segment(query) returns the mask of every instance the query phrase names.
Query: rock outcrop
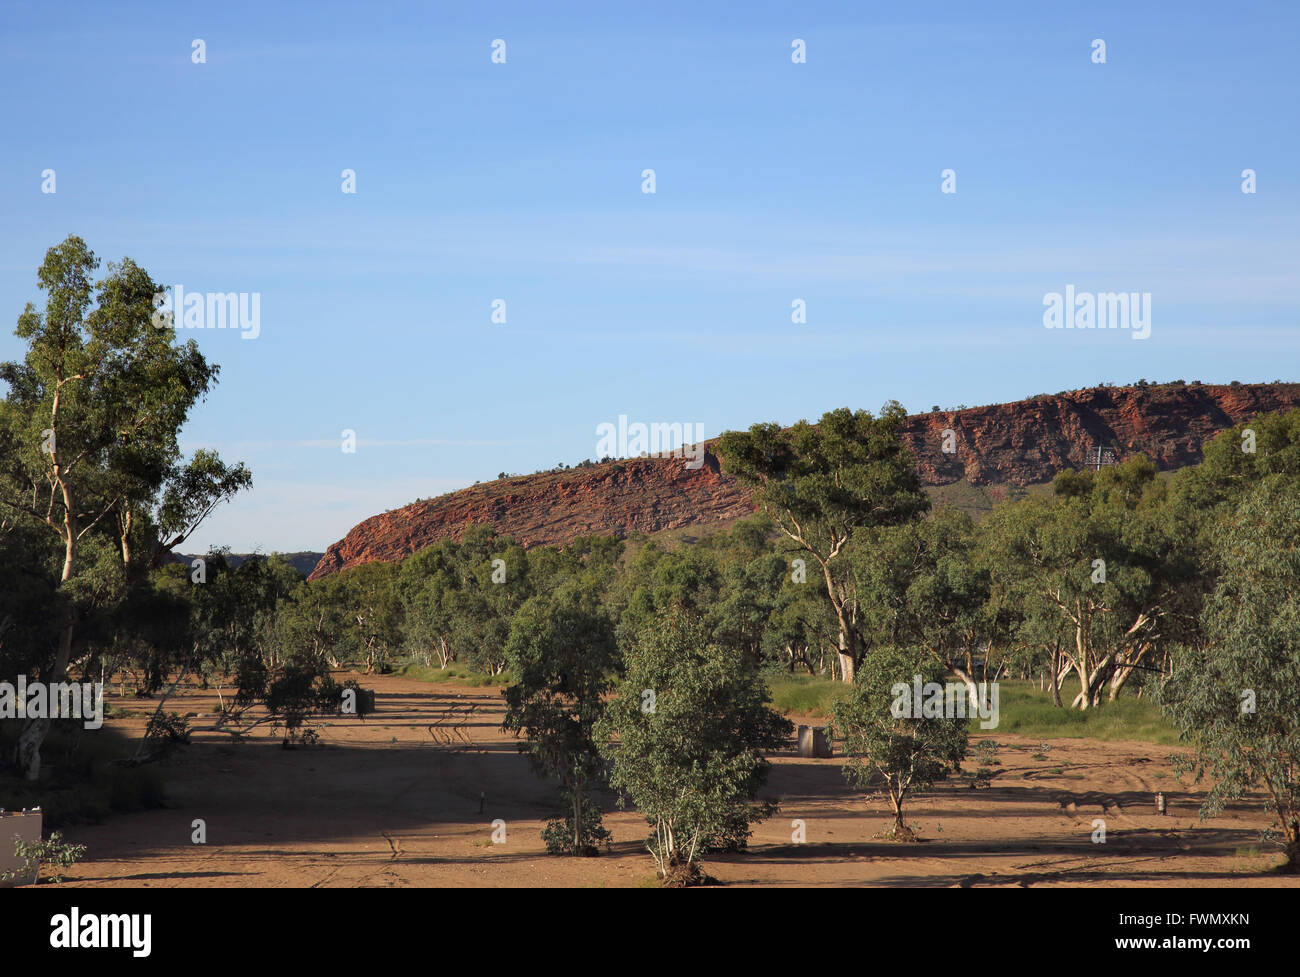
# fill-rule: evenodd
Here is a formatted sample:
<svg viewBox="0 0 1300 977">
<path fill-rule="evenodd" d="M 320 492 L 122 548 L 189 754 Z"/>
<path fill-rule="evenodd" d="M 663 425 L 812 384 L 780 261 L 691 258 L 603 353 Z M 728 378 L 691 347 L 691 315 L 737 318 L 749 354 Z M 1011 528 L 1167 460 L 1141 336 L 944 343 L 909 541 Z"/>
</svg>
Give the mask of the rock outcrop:
<svg viewBox="0 0 1300 977">
<path fill-rule="evenodd" d="M 1163 471 L 1199 462 L 1203 444 L 1221 430 L 1257 414 L 1300 407 L 1300 384 L 1225 385 L 1175 384 L 1139 387 L 1096 387 L 1005 404 L 909 416 L 903 436 L 917 458 L 923 482 L 936 486 L 964 480 L 974 485 L 1026 485 L 1046 482 L 1064 468 L 1082 468 L 1094 447 L 1112 448 L 1118 460 L 1143 452 Z M 492 481 L 371 517 L 330 546 L 310 576 L 314 579 L 367 562 L 398 560 L 445 537 L 457 538 L 470 524 L 489 523 L 526 546 L 562 544 L 579 535 L 628 535 L 723 523 L 755 511 L 749 493 L 723 472 L 709 441 L 703 467 L 689 471 L 682 459 L 636 458 Z M 943 452 L 946 430 L 955 451 Z"/>
</svg>

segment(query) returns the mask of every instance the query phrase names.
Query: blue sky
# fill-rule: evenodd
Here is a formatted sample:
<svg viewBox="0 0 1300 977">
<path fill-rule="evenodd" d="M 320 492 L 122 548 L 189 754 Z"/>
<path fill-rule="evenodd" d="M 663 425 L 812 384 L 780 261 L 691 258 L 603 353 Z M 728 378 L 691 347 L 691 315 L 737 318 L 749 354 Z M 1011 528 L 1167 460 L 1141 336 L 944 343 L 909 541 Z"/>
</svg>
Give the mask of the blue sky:
<svg viewBox="0 0 1300 977">
<path fill-rule="evenodd" d="M 248 463 L 256 486 L 213 516 L 185 549 L 322 549 L 366 516 L 507 472 L 525 472 L 595 456 L 597 424 L 630 420 L 702 424 L 707 436 L 767 419 L 788 423 L 842 405 L 875 409 L 892 397 L 912 411 L 999 402 L 1111 380 L 1294 381 L 1300 337 L 1299 7 L 1295 4 L 785 3 L 62 4 L 6 2 L 0 13 L 0 311 L 12 322 L 37 292 L 34 273 L 48 247 L 76 232 L 105 260 L 131 256 L 166 286 L 261 293 L 261 336 L 248 341 L 232 330 L 185 331 L 222 370 L 220 385 L 193 414 L 183 441 Z M 1065 288 L 1152 293 L 1152 335 L 1043 329 L 1043 296 Z M 0 360 L 22 355 L 8 324 L 0 334 Z M 1257 193 L 1240 192 L 1244 168 L 1257 171 Z M 941 170 L 956 171 L 956 194 L 941 193 Z M 341 193 L 343 169 L 356 170 L 356 194 Z M 807 63 L 791 63 L 793 39 L 806 41 Z M 506 324 L 490 321 L 493 299 L 506 301 Z M 806 301 L 807 323 L 791 323 L 793 300 Z M 655 169 L 656 194 L 642 194 L 643 169 Z M 206 64 L 191 63 L 193 39 L 206 42 Z M 356 453 L 340 451 L 342 430 L 356 431 Z M 1092 63 L 1093 39 L 1106 41 L 1106 64 Z M 44 169 L 56 170 L 56 193 L 41 193 Z M 495 38 L 506 41 L 506 63 L 491 63 Z"/>
</svg>

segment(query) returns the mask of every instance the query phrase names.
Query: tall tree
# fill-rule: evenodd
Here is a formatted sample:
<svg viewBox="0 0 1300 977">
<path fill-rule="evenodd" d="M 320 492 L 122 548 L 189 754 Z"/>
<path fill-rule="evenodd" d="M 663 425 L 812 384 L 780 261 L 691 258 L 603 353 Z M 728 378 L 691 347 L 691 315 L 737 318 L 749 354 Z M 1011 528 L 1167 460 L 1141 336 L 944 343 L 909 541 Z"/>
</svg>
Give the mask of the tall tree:
<svg viewBox="0 0 1300 977">
<path fill-rule="evenodd" d="M 1052 499 L 1034 498 L 998 508 L 982 528 L 989 536 L 995 564 L 1015 569 L 1023 576 L 1027 629 L 1045 642 L 1053 641 L 1064 625 L 1065 639 L 1057 649 L 1064 664 L 1054 682 L 1073 672 L 1080 688 L 1071 705 L 1084 711 L 1099 704 L 1105 691 L 1113 701 L 1133 676 L 1150 663 L 1180 629 L 1188 582 L 1197 575 L 1191 552 L 1166 502 L 1166 488 L 1150 461 L 1140 455 L 1097 473 L 1065 471 L 1056 477 Z"/>
<path fill-rule="evenodd" d="M 873 531 L 867 545 L 855 548 L 853 562 L 865 611 L 864 618 L 877 643 L 886 645 L 904 643 L 922 648 L 966 684 L 972 705 L 977 703 L 976 680 L 989 669 L 993 635 L 989 572 L 975 556 L 976 528 L 968 515 L 953 509 L 937 509 L 928 520 Z"/>
<path fill-rule="evenodd" d="M 726 432 L 717 445 L 725 469 L 743 483 L 755 488 L 757 502 L 782 533 L 816 563 L 808 571 L 820 570 L 841 634 L 840 664 L 843 680 L 850 683 L 867 647 L 859 624 L 854 577 L 845 554 L 848 546 L 870 528 L 903 523 L 919 517 L 930 508 L 912 455 L 898 433 L 907 413 L 893 400 L 885 405 L 878 418 L 866 411 L 843 408 L 825 413 L 815 426 L 803 420 L 786 430 L 774 423 L 756 424 L 747 432 Z"/>
<path fill-rule="evenodd" d="M 1175 672 L 1161 689 L 1162 704 L 1195 752 L 1183 766 L 1194 770 L 1197 781 L 1208 771 L 1214 782 L 1201 809 L 1203 818 L 1220 814 L 1227 802 L 1241 798 L 1249 788 L 1262 784 L 1280 825 L 1289 872 L 1300 872 L 1300 521 L 1300 484 L 1289 474 L 1267 476 L 1215 533 L 1215 561 L 1219 572 L 1218 584 L 1202 615 L 1206 641 L 1185 651 Z"/>
<path fill-rule="evenodd" d="M 505 649 L 506 659 L 516 680 L 505 692 L 507 707 L 503 729 L 525 734 L 526 742 L 520 745 L 539 775 L 559 777 L 570 810 L 563 822 L 553 822 L 542 832 L 549 851 L 593 855 L 608 833 L 602 828 L 599 808 L 590 797 L 592 788 L 604 782 L 606 765 L 598 750 L 593 730 L 605 711 L 604 695 L 610 687 L 618 660 L 613 623 L 598 607 L 592 595 L 568 586 L 558 594 L 532 597 L 515 615 Z"/>
<path fill-rule="evenodd" d="M 211 504 L 201 504 L 193 497 L 171 506 L 159 498 L 167 486 L 185 482 L 177 436 L 192 407 L 213 385 L 219 369 L 206 361 L 193 340 L 178 346 L 170 323 L 154 324 L 155 296 L 162 290 L 145 271 L 129 259 L 108 266 L 108 274 L 96 283 L 91 279 L 100 262 L 81 238 L 72 236 L 48 251 L 36 277 L 47 298 L 43 312 L 29 302 L 18 320 L 16 335 L 28 343 L 24 361 L 0 364 L 0 378 L 10 387 L 0 406 L 0 440 L 4 461 L 0 484 L 0 506 L 54 533 L 62 551 L 61 591 L 76 591 L 80 552 L 90 534 L 103 535 L 117 517 L 125 564 L 131 559 L 129 542 L 134 515 L 142 511 L 180 511 L 198 518 L 216 502 L 247 484 L 247 476 L 204 478 L 213 474 L 212 457 L 201 461 L 192 481 Z M 39 664 L 42 680 L 61 682 L 70 663 L 79 602 L 67 599 L 62 605 L 59 638 L 52 657 Z M 39 776 L 41 746 L 50 720 L 29 718 L 19 740 L 16 759 L 30 780 Z"/>
</svg>

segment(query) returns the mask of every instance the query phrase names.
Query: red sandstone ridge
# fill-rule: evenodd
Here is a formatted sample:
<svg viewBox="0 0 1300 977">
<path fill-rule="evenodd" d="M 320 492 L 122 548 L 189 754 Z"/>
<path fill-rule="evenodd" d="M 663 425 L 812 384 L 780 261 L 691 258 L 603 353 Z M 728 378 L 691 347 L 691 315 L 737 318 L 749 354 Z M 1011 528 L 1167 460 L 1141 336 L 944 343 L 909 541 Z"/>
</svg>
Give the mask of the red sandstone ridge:
<svg viewBox="0 0 1300 977">
<path fill-rule="evenodd" d="M 1143 387 L 1098 387 L 1000 405 L 910 416 L 904 436 L 916 455 L 923 480 L 930 485 L 947 484 L 964 478 L 973 484 L 1025 485 L 1047 481 L 1062 469 L 1084 467 L 1091 446 L 1114 447 L 1119 460 L 1141 451 L 1164 471 L 1200 462 L 1202 445 L 1216 433 L 1254 415 L 1300 407 L 1300 383 L 1245 385 L 1167 385 Z M 942 454 L 942 430 L 953 429 L 958 450 L 953 454 Z"/>
<path fill-rule="evenodd" d="M 500 533 L 511 535 L 524 546 L 559 545 L 581 535 L 625 535 L 637 531 L 651 533 L 674 528 L 727 521 L 755 511 L 748 495 L 731 479 L 720 472 L 717 456 L 707 452 L 701 469 L 687 470 L 683 459 L 634 458 L 590 467 L 503 479 L 465 489 L 373 517 L 356 526 L 342 541 L 331 545 L 309 578 L 315 579 L 365 562 L 398 560 L 447 536 L 458 538 L 464 529 L 476 523 L 492 523 Z"/>
<path fill-rule="evenodd" d="M 1119 459 L 1142 451 L 1163 471 L 1198 462 L 1203 444 L 1219 431 L 1256 414 L 1300 407 L 1300 384 L 1214 385 L 1169 385 L 1142 387 L 1097 387 L 1006 404 L 909 416 L 903 438 L 916 455 L 922 479 L 928 485 L 943 485 L 964 479 L 973 484 L 1026 485 L 1048 481 L 1060 470 L 1085 466 L 1089 449 L 1098 445 L 1114 448 Z M 309 579 L 316 579 L 369 561 L 396 561 L 445 537 L 457 538 L 470 524 L 489 523 L 526 546 L 560 545 L 580 535 L 627 535 L 726 522 L 755 511 L 748 492 L 720 470 L 718 457 L 709 450 L 702 468 L 688 471 L 682 459 L 627 459 L 589 467 L 496 480 L 365 519 L 326 552 Z M 954 431 L 956 451 L 946 455 L 941 449 L 945 429 Z"/>
</svg>

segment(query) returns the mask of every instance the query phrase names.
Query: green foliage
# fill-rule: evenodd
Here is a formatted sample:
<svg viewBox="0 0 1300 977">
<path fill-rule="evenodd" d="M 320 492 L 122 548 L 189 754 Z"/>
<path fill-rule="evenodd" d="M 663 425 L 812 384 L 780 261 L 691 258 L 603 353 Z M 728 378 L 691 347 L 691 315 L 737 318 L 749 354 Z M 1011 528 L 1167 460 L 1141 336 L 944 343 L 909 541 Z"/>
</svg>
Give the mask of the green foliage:
<svg viewBox="0 0 1300 977">
<path fill-rule="evenodd" d="M 11 810 L 41 806 L 46 828 L 101 821 L 116 812 L 131 812 L 162 807 L 165 800 L 160 770 L 152 765 L 135 766 L 124 763 L 136 750 L 137 742 L 107 725 L 91 734 L 75 721 L 54 723 L 43 748 L 51 764 L 38 783 L 0 773 L 0 807 Z M 18 723 L 0 723 L 0 751 L 12 747 L 20 731 Z"/>
<path fill-rule="evenodd" d="M 146 739 L 155 740 L 166 746 L 189 743 L 190 731 L 188 719 L 175 712 L 154 714 L 150 719 L 146 731 Z"/>
<path fill-rule="evenodd" d="M 764 704 L 767 692 L 757 671 L 738 661 L 710 639 L 707 629 L 689 612 L 673 609 L 648 624 L 626 655 L 626 677 L 595 731 L 614 767 L 610 783 L 635 805 L 653 829 L 647 844 L 665 881 L 687 883 L 699 880 L 698 859 L 710 850 L 737 850 L 745 846 L 753 824 L 777 810 L 772 801 L 755 802 L 770 767 L 761 752 L 785 746 L 794 727 Z"/>
<path fill-rule="evenodd" d="M 978 537 L 974 523 L 966 514 L 950 510 L 937 510 L 929 520 L 876 530 L 851 555 L 856 590 L 859 594 L 864 631 L 883 644 L 912 644 L 927 651 L 943 668 L 975 679 L 973 661 L 1003 636 L 1004 623 L 998 616 L 999 607 L 992 594 L 992 574 L 984 555 L 977 550 Z"/>
<path fill-rule="evenodd" d="M 943 671 L 917 654 L 890 645 L 874 648 L 866 658 L 849 696 L 837 702 L 833 711 L 833 727 L 843 737 L 847 756 L 843 769 L 845 778 L 856 786 L 867 787 L 877 777 L 882 779 L 896 817 L 891 836 L 900 841 L 914 837 L 903 821 L 907 798 L 958 771 L 968 748 L 968 726 L 965 718 L 935 718 L 895 715 L 896 685 L 904 686 L 903 696 L 911 697 L 914 677 L 920 675 L 922 683 L 945 681 Z"/>
<path fill-rule="evenodd" d="M 471 687 L 500 687 L 513 681 L 513 677 L 508 670 L 497 675 L 488 675 L 476 672 L 466 666 L 452 664 L 444 668 L 431 668 L 415 663 L 409 662 L 398 666 L 393 673 L 400 677 L 429 682 L 452 682 Z"/>
<path fill-rule="evenodd" d="M 803 420 L 786 430 L 773 423 L 753 425 L 748 432 L 725 432 L 717 447 L 727 471 L 755 491 L 755 499 L 785 537 L 809 560 L 809 572 L 822 579 L 846 647 L 841 663 L 844 678 L 849 681 L 868 644 L 858 624 L 856 591 L 843 555 L 847 547 L 871 528 L 901 524 L 917 518 L 930 508 L 912 454 L 899 435 L 906 413 L 898 402 L 889 402 L 877 419 L 868 412 L 843 408 L 825 413 L 815 426 Z"/>
<path fill-rule="evenodd" d="M 1169 501 L 1166 483 L 1155 477 L 1154 466 L 1141 455 L 1098 472 L 1064 472 L 1056 478 L 1054 495 L 999 507 L 980 528 L 985 537 L 981 549 L 989 569 L 990 595 L 1003 604 L 1003 625 L 1024 649 L 1035 648 L 1033 659 L 1055 680 L 1073 673 L 1078 690 L 1072 704 L 1085 711 L 1115 697 L 1165 653 L 1192 620 L 1201 594 L 1196 537 Z"/>
<path fill-rule="evenodd" d="M 566 806 L 566 813 L 563 819 L 549 821 L 541 833 L 548 854 L 575 854 L 592 855 L 597 854 L 602 843 L 608 850 L 612 833 L 603 826 L 603 813 L 599 804 L 590 797 L 584 795 L 577 802 L 581 807 L 581 826 L 575 829 L 575 806 Z"/>
<path fill-rule="evenodd" d="M 987 786 L 997 773 L 991 768 L 1002 765 L 998 757 L 1000 744 L 991 739 L 985 739 L 976 744 L 974 752 L 977 764 L 977 768 L 972 781 L 973 787 L 982 784 Z"/>
<path fill-rule="evenodd" d="M 1003 680 L 999 684 L 1000 695 L 998 732 L 1036 738 L 1084 738 L 1104 742 L 1135 740 L 1158 745 L 1174 746 L 1178 741 L 1177 731 L 1163 714 L 1154 697 L 1147 695 L 1140 699 L 1133 696 L 1106 703 L 1102 708 L 1083 710 L 1064 709 L 1053 705 L 1033 682 Z M 973 731 L 978 731 L 977 721 L 971 721 Z"/>
<path fill-rule="evenodd" d="M 769 679 L 772 706 L 782 714 L 813 717 L 829 715 L 836 702 L 847 694 L 850 687 L 841 682 L 813 676 L 774 676 Z"/>
<path fill-rule="evenodd" d="M 150 689 L 183 647 L 185 608 L 176 606 L 155 618 L 138 610 L 151 599 L 159 611 L 167 600 L 142 579 L 221 502 L 252 483 L 244 466 L 227 467 L 213 452 L 201 451 L 187 462 L 179 449 L 179 433 L 191 410 L 217 380 L 218 368 L 206 361 L 193 340 L 177 345 L 171 325 L 154 320 L 154 298 L 161 288 L 129 258 L 108 266 L 106 276 L 93 280 L 100 262 L 80 237 L 72 236 L 48 250 L 36 276 L 46 299 L 44 310 L 27 303 L 14 332 L 27 346 L 22 360 L 0 364 L 0 380 L 8 387 L 0 408 L 0 532 L 42 533 L 61 557 L 52 564 L 47 550 L 27 569 L 57 583 L 57 639 L 48 643 L 23 643 L 19 668 L 54 683 L 65 679 L 77 638 L 99 651 L 144 658 Z M 31 780 L 39 778 L 42 744 L 51 726 L 45 718 L 28 718 L 13 758 Z M 146 624 L 165 619 L 169 634 L 147 633 Z M 0 617 L 0 631 L 14 628 Z"/>
<path fill-rule="evenodd" d="M 1195 753 L 1183 767 L 1194 771 L 1197 781 L 1208 771 L 1214 781 L 1201 812 L 1203 817 L 1214 816 L 1252 787 L 1263 785 L 1285 840 L 1289 870 L 1300 871 L 1300 682 L 1300 520 L 1300 486 L 1292 477 L 1274 474 L 1248 493 L 1214 534 L 1215 560 L 1220 572 L 1217 587 L 1206 604 L 1202 621 L 1206 641 L 1186 650 L 1177 670 L 1161 689 L 1162 703 Z"/>
<path fill-rule="evenodd" d="M 50 880 L 55 883 L 62 882 L 62 872 L 56 870 L 67 868 L 83 857 L 87 848 L 83 845 L 75 845 L 64 842 L 60 832 L 55 831 L 46 839 L 26 844 L 19 838 L 15 837 L 14 850 L 16 857 L 23 861 L 22 867 L 0 874 L 0 881 L 10 881 L 31 878 L 43 864 L 55 866 L 56 871 Z"/>
<path fill-rule="evenodd" d="M 396 585 L 402 616 L 400 626 L 408 651 L 415 652 L 429 665 L 435 660 L 443 667 L 460 660 L 476 671 L 497 676 L 506 666 L 504 648 L 512 616 L 534 592 L 532 566 L 535 561 L 509 537 L 498 537 L 490 526 L 477 526 L 467 530 L 459 543 L 446 539 L 410 557 L 399 570 Z"/>
<path fill-rule="evenodd" d="M 519 746 L 539 775 L 559 778 L 570 810 L 565 822 L 569 835 L 561 835 L 554 822 L 543 833 L 549 851 L 593 855 L 608 835 L 601 826 L 600 810 L 591 804 L 590 791 L 604 782 L 606 765 L 597 748 L 594 731 L 605 710 L 604 698 L 619 660 L 613 625 L 590 596 L 570 587 L 551 597 L 533 597 L 522 607 L 513 622 L 504 654 L 517 681 L 505 690 L 507 708 L 503 728 L 524 735 L 527 741 Z"/>
<path fill-rule="evenodd" d="M 1176 492 L 1186 500 L 1188 512 L 1210 513 L 1221 506 L 1228 510 L 1269 475 L 1300 476 L 1300 408 L 1285 413 L 1263 414 L 1221 431 L 1205 445 L 1202 464 L 1179 472 L 1175 478 Z M 1244 450 L 1250 446 L 1247 431 L 1254 435 L 1253 451 Z"/>
<path fill-rule="evenodd" d="M 282 664 L 266 674 L 264 690 L 260 696 L 274 722 L 273 727 L 284 731 L 283 745 L 289 747 L 298 742 L 310 745 L 316 741 L 316 733 L 306 725 L 310 716 L 336 712 L 342 699 L 342 690 L 320 663 L 307 660 L 293 660 Z"/>
</svg>

